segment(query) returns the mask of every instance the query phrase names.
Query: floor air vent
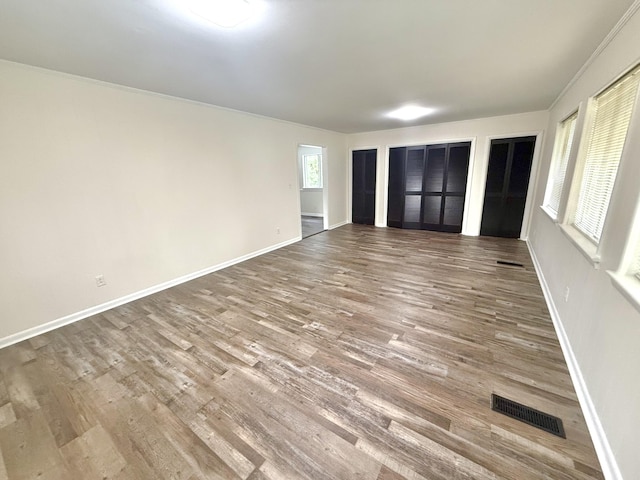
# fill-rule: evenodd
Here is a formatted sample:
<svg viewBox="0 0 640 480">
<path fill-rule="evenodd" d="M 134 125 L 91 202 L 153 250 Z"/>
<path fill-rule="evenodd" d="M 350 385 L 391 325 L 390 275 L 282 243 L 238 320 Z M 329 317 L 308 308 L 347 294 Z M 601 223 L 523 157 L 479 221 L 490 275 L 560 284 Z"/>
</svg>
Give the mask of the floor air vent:
<svg viewBox="0 0 640 480">
<path fill-rule="evenodd" d="M 565 439 L 566 437 L 561 419 L 526 406 L 511 400 L 502 397 L 492 393 L 492 410 L 502 413 L 508 416 L 521 421 Z"/>
<path fill-rule="evenodd" d="M 497 263 L 497 264 L 501 265 L 505 265 L 519 267 L 524 267 L 524 265 L 520 263 L 513 262 L 507 261 L 498 260 Z"/>
</svg>

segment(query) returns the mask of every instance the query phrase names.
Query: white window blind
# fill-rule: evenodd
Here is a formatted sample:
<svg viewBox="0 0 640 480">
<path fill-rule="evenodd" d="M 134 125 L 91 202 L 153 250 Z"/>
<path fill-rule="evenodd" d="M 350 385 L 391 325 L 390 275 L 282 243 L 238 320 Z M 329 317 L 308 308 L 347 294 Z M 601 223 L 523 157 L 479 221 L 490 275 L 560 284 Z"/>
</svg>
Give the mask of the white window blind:
<svg viewBox="0 0 640 480">
<path fill-rule="evenodd" d="M 597 244 L 600 239 L 618 168 L 638 88 L 640 73 L 640 67 L 637 67 L 594 99 L 594 120 L 591 129 L 585 163 L 574 220 L 574 226 Z"/>
<path fill-rule="evenodd" d="M 551 210 L 557 215 L 560 203 L 570 153 L 572 147 L 576 124 L 577 116 L 577 112 L 561 122 L 558 132 L 558 141 L 554 155 L 554 167 L 551 173 L 552 175 L 546 205 Z"/>
</svg>

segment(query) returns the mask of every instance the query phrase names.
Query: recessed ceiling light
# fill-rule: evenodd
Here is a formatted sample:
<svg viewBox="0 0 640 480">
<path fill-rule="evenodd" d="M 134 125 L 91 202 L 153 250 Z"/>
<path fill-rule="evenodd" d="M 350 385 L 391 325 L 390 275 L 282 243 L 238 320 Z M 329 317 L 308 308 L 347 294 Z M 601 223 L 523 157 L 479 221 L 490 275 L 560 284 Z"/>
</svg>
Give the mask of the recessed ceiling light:
<svg viewBox="0 0 640 480">
<path fill-rule="evenodd" d="M 417 106 L 410 105 L 399 108 L 393 111 L 388 114 L 389 117 L 407 121 L 416 119 L 433 113 L 436 109 Z"/>
<path fill-rule="evenodd" d="M 190 0 L 190 9 L 192 12 L 208 21 L 225 28 L 232 28 L 246 21 L 254 15 L 255 11 L 254 5 L 250 2 L 246 0 Z"/>
</svg>

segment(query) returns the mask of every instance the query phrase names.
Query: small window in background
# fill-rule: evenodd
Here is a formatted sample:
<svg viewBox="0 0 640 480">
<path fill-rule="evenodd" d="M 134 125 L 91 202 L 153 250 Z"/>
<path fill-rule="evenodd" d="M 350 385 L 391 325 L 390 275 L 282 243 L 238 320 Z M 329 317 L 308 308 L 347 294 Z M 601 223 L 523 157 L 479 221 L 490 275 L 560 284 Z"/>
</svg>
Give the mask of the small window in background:
<svg viewBox="0 0 640 480">
<path fill-rule="evenodd" d="M 310 154 L 308 155 L 303 155 L 303 188 L 323 188 L 322 175 L 322 163 L 321 165 L 322 155 L 318 154 Z"/>
<path fill-rule="evenodd" d="M 557 139 L 553 155 L 553 161 L 546 193 L 544 205 L 553 215 L 556 219 L 559 210 L 568 162 L 573 143 L 578 112 L 576 112 L 567 118 L 558 126 L 557 135 Z"/>
<path fill-rule="evenodd" d="M 573 225 L 595 244 L 599 244 L 608 208 L 634 105 L 640 78 L 640 67 L 636 67 L 594 99 L 593 104 L 594 119 L 588 137 L 588 144 L 577 204 L 573 217 Z"/>
</svg>

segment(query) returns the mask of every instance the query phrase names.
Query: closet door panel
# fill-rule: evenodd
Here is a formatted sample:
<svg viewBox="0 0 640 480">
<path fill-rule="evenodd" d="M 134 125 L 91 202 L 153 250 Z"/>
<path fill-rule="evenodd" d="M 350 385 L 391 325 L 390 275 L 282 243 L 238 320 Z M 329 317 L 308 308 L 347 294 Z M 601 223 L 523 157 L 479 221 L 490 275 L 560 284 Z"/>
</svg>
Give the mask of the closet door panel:
<svg viewBox="0 0 640 480">
<path fill-rule="evenodd" d="M 502 199 L 499 197 L 486 197 L 484 202 L 483 213 L 481 224 L 481 235 L 498 236 L 503 219 L 503 210 Z"/>
<path fill-rule="evenodd" d="M 502 195 L 504 187 L 505 176 L 507 172 L 507 168 L 509 149 L 509 143 L 499 143 L 491 146 L 485 193 Z"/>
<path fill-rule="evenodd" d="M 405 198 L 403 225 L 404 228 L 419 228 L 420 221 L 421 203 L 421 195 L 406 195 Z"/>
<path fill-rule="evenodd" d="M 364 215 L 367 220 L 366 224 L 374 225 L 375 221 L 375 194 L 367 193 L 364 198 Z"/>
<path fill-rule="evenodd" d="M 529 141 L 514 142 L 513 153 L 513 165 L 511 169 L 511 173 L 508 184 L 507 194 L 520 196 L 525 195 L 528 189 L 532 159 L 533 155 L 534 143 Z"/>
<path fill-rule="evenodd" d="M 460 192 L 464 193 L 466 190 L 470 152 L 470 145 L 450 147 L 449 160 L 447 170 L 446 192 Z"/>
<path fill-rule="evenodd" d="M 405 188 L 406 192 L 421 192 L 422 190 L 423 177 L 424 173 L 424 148 L 416 149 L 412 148 L 407 151 L 406 170 L 406 179 Z"/>
<path fill-rule="evenodd" d="M 406 148 L 403 147 L 399 148 L 391 148 L 389 154 L 389 174 L 388 197 L 387 220 L 387 225 L 391 227 L 402 227 L 403 214 L 404 208 L 404 166 L 406 154 Z"/>
<path fill-rule="evenodd" d="M 448 226 L 459 227 L 461 230 L 462 225 L 464 206 L 464 197 L 456 196 L 447 196 L 445 200 L 445 206 L 444 211 L 443 224 Z"/>
<path fill-rule="evenodd" d="M 522 223 L 525 207 L 526 198 L 509 197 L 504 201 L 502 221 L 498 235 L 510 238 L 520 238 Z"/>
<path fill-rule="evenodd" d="M 440 148 L 428 148 L 427 161 L 424 178 L 424 192 L 442 193 L 443 189 L 446 163 L 446 147 Z"/>
<path fill-rule="evenodd" d="M 435 225 L 436 226 L 440 224 L 442 204 L 442 196 L 423 196 L 423 210 L 422 223 L 425 224 Z"/>
</svg>

